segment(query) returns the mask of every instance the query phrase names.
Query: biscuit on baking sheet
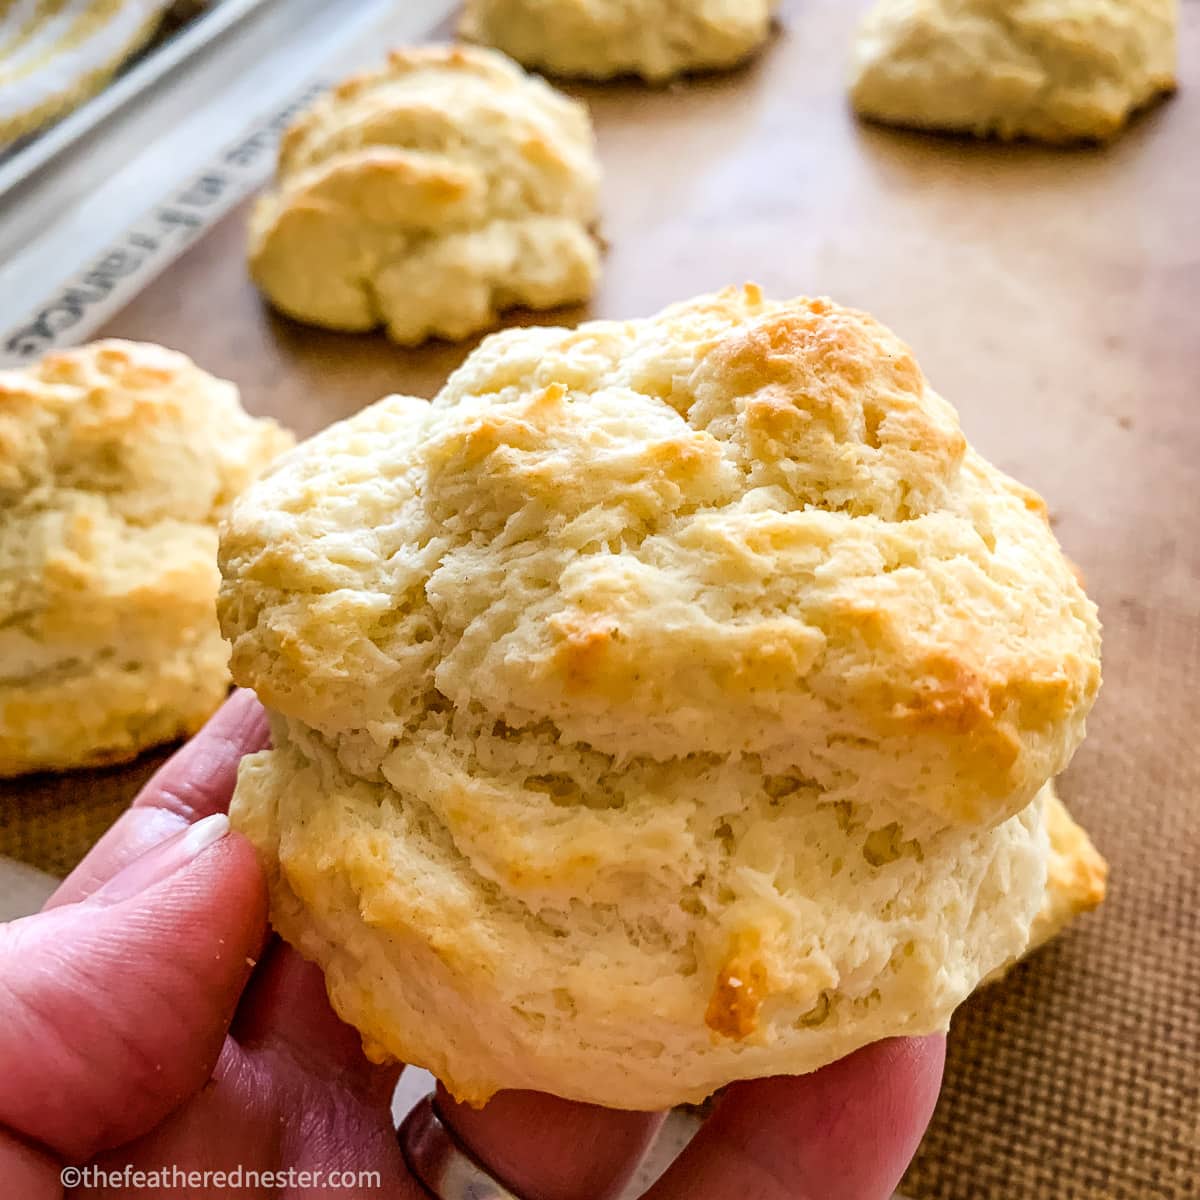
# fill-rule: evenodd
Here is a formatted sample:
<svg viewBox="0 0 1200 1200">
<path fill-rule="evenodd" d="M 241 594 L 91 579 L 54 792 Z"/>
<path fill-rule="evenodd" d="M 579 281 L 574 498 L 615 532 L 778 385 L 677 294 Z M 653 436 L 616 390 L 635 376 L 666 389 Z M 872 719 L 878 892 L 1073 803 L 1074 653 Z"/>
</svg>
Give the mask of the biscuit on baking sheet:
<svg viewBox="0 0 1200 1200">
<path fill-rule="evenodd" d="M 865 117 L 897 125 L 1011 138 L 1026 137 L 1053 143 L 1107 139 L 1118 133 L 1134 112 L 1176 86 L 1178 0 L 878 0 L 859 28 L 854 50 L 852 96 L 855 109 Z"/>
<path fill-rule="evenodd" d="M 1095 909 L 1105 898 L 1109 865 L 1093 844 L 1087 834 L 1073 819 L 1059 798 L 1052 781 L 1045 789 L 1045 820 L 1049 841 L 1046 887 L 1041 905 L 1031 927 L 1028 945 L 1019 957 L 1023 959 L 1057 936 L 1077 917 Z M 983 983 L 995 982 L 1004 977 L 1015 963 L 1015 959 L 990 975 Z"/>
<path fill-rule="evenodd" d="M 1056 936 L 1075 918 L 1098 907 L 1105 897 L 1109 866 L 1081 826 L 1075 822 L 1057 795 L 1051 783 L 1047 796 L 1046 821 L 1050 847 L 1046 895 L 1033 924 L 1027 953 L 1034 951 Z"/>
<path fill-rule="evenodd" d="M 516 307 L 546 309 L 586 300 L 596 286 L 600 255 L 592 229 L 597 219 L 600 174 L 588 110 L 490 49 L 435 46 L 392 52 L 385 67 L 350 79 L 322 97 L 287 130 L 282 142 L 275 186 L 259 200 L 250 225 L 250 267 L 254 280 L 277 308 L 298 320 L 338 330 L 367 331 L 382 325 L 396 342 L 413 345 L 432 337 L 459 339 L 494 325 L 502 311 Z"/>
<path fill-rule="evenodd" d="M 273 749 L 244 760 L 231 816 L 261 854 L 279 932 L 324 969 L 334 1008 L 361 1031 L 369 1054 L 426 1066 L 472 1102 L 515 1086 L 636 1110 L 698 1100 L 733 1079 L 812 1070 L 880 1037 L 938 1031 L 983 977 L 1022 951 L 1046 888 L 1045 786 L 1078 745 L 1100 678 L 1097 616 L 1053 538 L 1041 499 L 975 454 L 906 346 L 873 318 L 819 299 L 771 303 L 750 285 L 676 305 L 649 319 L 509 331 L 484 340 L 431 403 L 395 395 L 315 437 L 238 501 L 223 536 L 220 612 L 237 682 L 254 688 L 272 712 Z"/>
<path fill-rule="evenodd" d="M 228 653 L 216 625 L 217 525 L 234 498 L 292 439 L 272 421 L 251 419 L 242 409 L 235 386 L 206 374 L 183 355 L 153 345 L 107 340 L 47 356 L 26 368 L 0 371 L 0 776 L 115 762 L 197 729 L 229 690 Z"/>
<path fill-rule="evenodd" d="M 767 39 L 779 0 L 624 0 L 619 4 L 609 0 L 467 0 L 459 30 L 467 39 L 492 45 L 528 66 L 559 76 L 604 79 L 624 75 L 638 75 L 651 82 L 662 82 L 686 72 L 735 66 L 751 56 Z"/>
</svg>

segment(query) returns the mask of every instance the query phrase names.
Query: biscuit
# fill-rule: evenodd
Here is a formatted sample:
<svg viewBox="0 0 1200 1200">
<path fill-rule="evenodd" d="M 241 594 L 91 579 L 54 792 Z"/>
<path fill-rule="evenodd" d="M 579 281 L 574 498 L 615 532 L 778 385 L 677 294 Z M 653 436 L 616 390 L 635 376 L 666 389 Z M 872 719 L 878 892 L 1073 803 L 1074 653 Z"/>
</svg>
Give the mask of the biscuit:
<svg viewBox="0 0 1200 1200">
<path fill-rule="evenodd" d="M 1055 937 L 1075 918 L 1096 908 L 1105 898 L 1109 865 L 1093 844 L 1087 834 L 1072 818 L 1050 784 L 1047 795 L 1046 822 L 1050 848 L 1046 895 L 1032 927 L 1027 953 L 1031 953 Z"/>
<path fill-rule="evenodd" d="M 109 340 L 46 357 L 29 367 L 0 374 L 0 776 L 115 762 L 134 757 L 145 748 L 196 730 L 229 690 L 228 653 L 215 621 L 217 526 L 233 498 L 292 440 L 272 422 L 248 418 L 233 386 L 208 375 L 182 355 L 154 346 Z"/>
<path fill-rule="evenodd" d="M 455 47 L 427 47 L 391 53 L 385 68 L 351 78 L 321 98 L 288 129 L 281 144 L 276 185 L 258 201 L 250 226 L 250 269 L 255 282 L 277 308 L 298 320 L 337 330 L 366 331 L 381 326 L 400 344 L 415 344 L 432 337 L 461 339 L 495 324 L 501 311 L 515 307 L 545 309 L 586 300 L 599 277 L 599 250 L 591 230 L 597 218 L 599 173 L 588 111 L 491 50 Z"/>
<path fill-rule="evenodd" d="M 860 115 L 892 124 L 1005 138 L 1027 137 L 1053 143 L 1110 139 L 1125 125 L 1132 113 L 1175 87 L 1178 0 L 880 0 L 861 24 L 854 50 L 852 100 Z"/>
<path fill-rule="evenodd" d="M 655 84 L 687 72 L 732 67 L 753 55 L 767 39 L 779 0 L 682 0 L 627 0 L 617 5 L 608 0 L 467 0 L 460 26 L 461 36 L 497 47 L 525 65 L 559 76 L 602 79 L 635 74 Z"/>
<path fill-rule="evenodd" d="M 1041 905 L 1031 927 L 1028 945 L 1019 957 L 1023 959 L 1056 937 L 1077 917 L 1095 909 L 1105 898 L 1109 865 L 1092 843 L 1086 832 L 1074 821 L 1057 795 L 1054 784 L 1050 782 L 1044 790 L 1045 820 L 1049 842 L 1046 887 Z M 995 982 L 1006 976 L 1017 958 L 990 975 L 983 983 Z"/>
<path fill-rule="evenodd" d="M 612 1106 L 652 1109 L 701 1098 L 731 1079 L 811 1070 L 879 1037 L 936 1031 L 985 975 L 1022 952 L 1046 885 L 1042 787 L 1071 757 L 1100 682 L 1097 616 L 1053 539 L 1041 500 L 969 449 L 952 408 L 930 388 L 907 347 L 871 318 L 824 301 L 769 302 L 752 286 L 677 305 L 650 319 L 511 331 L 486 339 L 431 404 L 394 396 L 316 437 L 238 502 L 222 540 L 220 613 L 237 682 L 254 687 L 273 715 L 274 749 L 245 760 L 231 814 L 265 863 L 276 928 L 324 969 L 334 1008 L 361 1031 L 369 1054 L 428 1066 L 460 1097 L 480 1102 L 500 1088 L 527 1087 Z"/>
</svg>

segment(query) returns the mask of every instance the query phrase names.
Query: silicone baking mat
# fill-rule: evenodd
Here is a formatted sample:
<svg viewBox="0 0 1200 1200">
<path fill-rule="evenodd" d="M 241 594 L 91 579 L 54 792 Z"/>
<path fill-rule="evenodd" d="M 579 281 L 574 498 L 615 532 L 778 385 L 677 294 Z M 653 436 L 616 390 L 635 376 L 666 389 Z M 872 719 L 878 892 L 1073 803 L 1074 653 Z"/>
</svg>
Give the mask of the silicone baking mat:
<svg viewBox="0 0 1200 1200">
<path fill-rule="evenodd" d="M 1179 1200 L 1200 1195 L 1200 488 L 1200 2 L 1183 2 L 1182 91 L 1109 148 L 1062 151 L 922 136 L 857 125 L 844 104 L 844 60 L 859 6 L 832 0 L 785 4 L 783 30 L 754 67 L 654 92 L 632 85 L 574 89 L 593 105 L 606 172 L 604 232 L 609 244 L 604 285 L 590 308 L 557 314 L 558 319 L 646 314 L 677 298 L 753 277 L 772 294 L 823 293 L 873 311 L 909 341 L 934 385 L 960 409 L 965 430 L 982 452 L 1048 497 L 1062 543 L 1082 569 L 1105 622 L 1105 684 L 1087 741 L 1060 790 L 1112 863 L 1110 899 L 1056 943 L 965 1006 L 954 1023 L 944 1098 L 903 1190 L 913 1200 Z M 245 209 L 227 216 L 107 326 L 106 333 L 169 343 L 241 384 L 246 404 L 307 434 L 394 389 L 429 396 L 469 348 L 443 345 L 406 353 L 375 337 L 347 337 L 303 329 L 266 313 L 246 278 L 243 259 Z M 62 873 L 113 818 L 156 762 L 151 757 L 131 767 L 6 785 L 0 794 L 0 852 Z"/>
</svg>

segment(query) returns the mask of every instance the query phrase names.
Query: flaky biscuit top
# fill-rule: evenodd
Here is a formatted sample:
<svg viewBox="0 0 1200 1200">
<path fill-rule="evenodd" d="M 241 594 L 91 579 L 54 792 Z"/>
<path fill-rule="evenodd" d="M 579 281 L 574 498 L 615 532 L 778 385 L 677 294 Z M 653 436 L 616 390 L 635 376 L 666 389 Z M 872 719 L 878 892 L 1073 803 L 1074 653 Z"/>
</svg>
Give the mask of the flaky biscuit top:
<svg viewBox="0 0 1200 1200">
<path fill-rule="evenodd" d="M 1 681 L 44 673 L 101 649 L 123 626 L 128 634 L 142 621 L 212 626 L 216 585 L 217 527 L 234 499 L 293 439 L 273 422 L 250 417 L 242 408 L 234 385 L 207 374 L 181 354 L 153 345 L 109 340 L 46 356 L 27 368 L 0 372 L 0 645 L 5 650 Z"/>
<path fill-rule="evenodd" d="M 227 656 L 216 623 L 218 526 L 236 495 L 293 441 L 274 421 L 252 418 L 242 409 L 235 385 L 209 375 L 183 355 L 153 345 L 108 340 L 48 355 L 26 367 L 0 372 L 0 776 L 130 758 L 144 747 L 197 729 L 228 690 Z"/>
<path fill-rule="evenodd" d="M 523 179 L 490 179 L 491 184 L 521 195 L 521 203 L 509 202 L 515 210 L 536 207 L 547 186 L 577 188 L 587 180 L 595 183 L 595 170 L 589 155 L 576 158 L 570 153 L 578 142 L 590 144 L 591 131 L 586 109 L 493 51 L 460 46 L 428 46 L 392 51 L 383 67 L 354 76 L 324 95 L 287 130 L 279 149 L 279 173 L 286 178 L 330 162 L 338 156 L 372 147 L 410 150 L 415 163 L 423 156 L 468 156 L 472 151 L 490 166 L 521 167 L 528 173 Z M 584 209 L 592 202 L 589 194 L 577 202 Z M 521 152 L 509 161 L 509 150 Z"/>
<path fill-rule="evenodd" d="M 859 113 L 888 122 L 1010 138 L 1027 136 L 1055 143 L 1113 137 L 1133 112 L 1176 85 L 1179 0 L 878 0 L 861 23 L 853 53 L 852 96 Z"/>
<path fill-rule="evenodd" d="M 465 0 L 458 30 L 465 38 L 497 47 L 527 66 L 556 75 L 600 79 L 633 74 L 659 85 L 685 72 L 729 68 L 744 61 L 767 41 L 780 0 L 623 0 L 615 4 L 608 0 Z"/>
<path fill-rule="evenodd" d="M 9 513 L 57 507 L 65 496 L 88 494 L 102 498 L 105 508 L 134 526 L 148 526 L 159 520 L 195 521 L 215 526 L 234 498 L 260 472 L 266 460 L 291 445 L 291 438 L 272 422 L 252 418 L 242 409 L 236 387 L 201 370 L 184 355 L 155 345 L 111 339 L 47 355 L 27 367 L 0 372 L 0 508 Z"/>
<path fill-rule="evenodd" d="M 777 786 L 861 804 L 910 828 L 993 823 L 1019 812 L 1074 753 L 1099 684 L 1098 619 L 1049 530 L 1044 502 L 969 449 L 952 408 L 929 387 L 908 348 L 872 318 L 820 299 L 773 303 L 751 286 L 675 306 L 648 320 L 509 331 L 487 339 L 431 404 L 394 396 L 319 435 L 237 504 L 222 547 L 221 622 L 233 645 L 233 673 L 280 713 L 313 729 L 351 773 L 376 779 L 388 751 L 434 721 L 471 756 L 486 741 L 517 764 L 528 745 L 528 793 L 551 807 L 562 788 L 573 804 L 605 806 L 643 769 L 697 755 L 755 759 Z M 534 746 L 547 741 L 579 766 L 540 771 Z"/>
<path fill-rule="evenodd" d="M 352 77 L 318 99 L 287 131 L 280 146 L 277 187 L 260 198 L 251 227 L 252 255 L 275 233 L 279 220 L 296 206 L 334 219 L 349 212 L 364 230 L 376 229 L 380 237 L 439 235 L 537 215 L 570 217 L 587 224 L 596 218 L 599 172 L 593 149 L 594 141 L 586 109 L 494 52 L 475 48 L 431 46 L 391 52 L 384 67 Z"/>
</svg>

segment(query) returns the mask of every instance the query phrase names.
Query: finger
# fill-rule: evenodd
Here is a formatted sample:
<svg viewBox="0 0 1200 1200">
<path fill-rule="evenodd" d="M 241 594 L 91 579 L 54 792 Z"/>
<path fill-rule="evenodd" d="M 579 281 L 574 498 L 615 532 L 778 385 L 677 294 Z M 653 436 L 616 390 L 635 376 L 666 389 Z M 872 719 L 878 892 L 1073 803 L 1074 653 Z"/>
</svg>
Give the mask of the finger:
<svg viewBox="0 0 1200 1200">
<path fill-rule="evenodd" d="M 274 1173 L 280 1187 L 246 1191 L 249 1196 L 359 1196 L 379 1200 L 427 1200 L 427 1194 L 409 1175 L 399 1149 L 388 1108 L 364 1102 L 351 1091 L 325 1081 L 315 1082 L 303 1061 L 267 1049 L 247 1050 L 229 1037 L 209 1083 L 189 1101 L 143 1137 L 100 1157 L 97 1164 L 116 1174 L 127 1168 L 157 1169 L 166 1164 L 185 1164 L 190 1171 Z M 87 1197 L 125 1196 L 125 1190 L 88 1190 Z M 304 1191 L 297 1182 L 304 1171 L 310 1180 L 324 1181 Z M 295 1190 L 286 1190 L 282 1182 L 284 1172 L 294 1172 Z M 227 1196 L 230 1192 L 215 1188 L 195 1195 Z"/>
<path fill-rule="evenodd" d="M 266 889 L 251 845 L 228 829 L 226 817 L 213 816 L 137 859 L 88 900 L 0 926 L 0 977 L 5 983 L 5 1018 L 0 1028 L 0 1124 L 70 1160 L 79 1161 L 150 1129 L 209 1078 L 266 927 Z"/>
<path fill-rule="evenodd" d="M 936 1037 L 879 1042 L 808 1076 L 774 1078 L 732 1085 L 721 1097 L 715 1111 L 686 1150 L 644 1200 L 861 1200 L 888 1200 L 913 1155 L 932 1114 L 940 1085 L 944 1056 L 944 1037 Z"/>
<path fill-rule="evenodd" d="M 4 1194 L 24 1200 L 61 1200 L 63 1193 L 60 1174 L 61 1164 L 42 1150 L 31 1146 L 4 1130 L 0 1130 L 0 1181 L 4 1186 Z"/>
<path fill-rule="evenodd" d="M 312 1076 L 349 1088 L 364 1101 L 388 1108 L 402 1065 L 379 1066 L 368 1062 L 363 1052 L 361 1038 L 355 1029 L 341 1021 L 330 1007 L 322 971 L 283 943 L 273 942 L 240 1005 L 231 1032 L 246 1051 L 288 1054 L 300 1062 Z"/>
<path fill-rule="evenodd" d="M 442 1117 L 468 1149 L 496 1177 L 525 1200 L 608 1200 L 621 1194 L 662 1123 L 663 1114 L 627 1112 L 572 1102 L 534 1092 L 516 1091 L 501 1092 L 479 1110 L 455 1102 L 439 1085 L 437 1107 Z"/>
<path fill-rule="evenodd" d="M 358 1034 L 338 1020 L 330 1008 L 320 971 L 283 944 L 273 941 L 245 996 L 210 1081 L 183 1106 L 146 1135 L 102 1157 L 101 1164 L 115 1172 L 127 1165 L 153 1167 L 165 1163 L 187 1163 L 192 1169 L 213 1171 L 306 1172 L 325 1180 L 351 1172 L 362 1181 L 360 1194 L 387 1200 L 420 1200 L 425 1194 L 408 1173 L 394 1133 L 390 1101 L 400 1066 L 375 1067 L 364 1058 Z M 317 1185 L 311 1194 L 327 1194 Z M 344 1189 L 329 1194 L 352 1194 Z"/>
<path fill-rule="evenodd" d="M 148 782 L 132 805 L 114 824 L 46 903 L 46 909 L 83 899 L 139 854 L 192 822 L 228 809 L 241 756 L 267 746 L 270 734 L 265 713 L 251 691 L 236 691 L 197 735 L 170 758 Z"/>
</svg>

